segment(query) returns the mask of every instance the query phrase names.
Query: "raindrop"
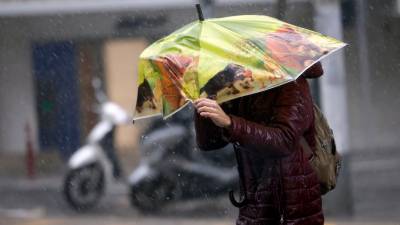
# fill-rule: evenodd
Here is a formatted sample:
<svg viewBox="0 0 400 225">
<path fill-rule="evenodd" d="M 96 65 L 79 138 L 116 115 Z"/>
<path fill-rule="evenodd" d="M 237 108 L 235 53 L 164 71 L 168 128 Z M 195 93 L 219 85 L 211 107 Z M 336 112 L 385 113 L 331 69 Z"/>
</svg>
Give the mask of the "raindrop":
<svg viewBox="0 0 400 225">
<path fill-rule="evenodd" d="M 370 5 L 369 4 L 369 9 L 372 10 L 376 9 L 375 8 L 374 6 Z"/>
</svg>

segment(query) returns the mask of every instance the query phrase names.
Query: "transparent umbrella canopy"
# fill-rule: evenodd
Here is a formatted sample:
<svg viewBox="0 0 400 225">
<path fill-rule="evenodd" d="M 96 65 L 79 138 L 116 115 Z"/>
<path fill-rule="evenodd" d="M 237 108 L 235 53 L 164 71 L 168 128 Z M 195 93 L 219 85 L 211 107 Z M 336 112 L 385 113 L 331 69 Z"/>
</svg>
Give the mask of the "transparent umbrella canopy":
<svg viewBox="0 0 400 225">
<path fill-rule="evenodd" d="M 267 90 L 294 80 L 300 76 L 305 70 L 325 57 L 346 45 L 340 41 L 316 32 L 287 23 L 271 17 L 259 15 L 245 15 L 208 19 L 204 20 L 199 10 L 199 20 L 191 23 L 152 44 L 142 52 L 139 62 L 138 81 L 138 96 L 135 109 L 135 119 L 161 114 L 165 117 L 170 116 L 186 104 L 199 98 L 212 98 L 221 103 L 244 96 Z"/>
</svg>

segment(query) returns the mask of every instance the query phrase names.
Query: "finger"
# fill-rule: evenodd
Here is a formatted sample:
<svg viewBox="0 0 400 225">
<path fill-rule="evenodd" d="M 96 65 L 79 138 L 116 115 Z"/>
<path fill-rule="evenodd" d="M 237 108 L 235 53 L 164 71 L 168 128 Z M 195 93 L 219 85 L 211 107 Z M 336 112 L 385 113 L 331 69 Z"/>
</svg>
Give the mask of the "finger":
<svg viewBox="0 0 400 225">
<path fill-rule="evenodd" d="M 196 109 L 197 108 L 198 108 L 199 103 L 200 103 L 206 100 L 205 98 L 202 98 L 195 100 L 193 103 Z"/>
<path fill-rule="evenodd" d="M 196 108 L 197 110 L 197 112 L 210 111 L 208 112 L 218 113 L 222 113 L 223 111 L 223 110 L 217 107 L 210 105 L 200 105 Z"/>
<path fill-rule="evenodd" d="M 217 114 L 209 112 L 204 112 L 200 113 L 201 116 L 212 119 L 218 119 L 219 117 Z"/>
<path fill-rule="evenodd" d="M 201 98 L 194 100 L 193 103 L 196 104 L 197 104 L 202 101 L 207 100 L 206 98 Z"/>
<path fill-rule="evenodd" d="M 204 112 L 217 113 L 218 115 L 219 111 L 219 110 L 208 106 L 204 106 L 200 107 L 197 109 L 198 113 Z"/>
<path fill-rule="evenodd" d="M 214 108 L 219 108 L 219 106 L 215 101 L 211 100 L 205 100 L 200 102 L 199 102 L 196 107 L 199 108 L 203 106 L 206 106 Z"/>
</svg>

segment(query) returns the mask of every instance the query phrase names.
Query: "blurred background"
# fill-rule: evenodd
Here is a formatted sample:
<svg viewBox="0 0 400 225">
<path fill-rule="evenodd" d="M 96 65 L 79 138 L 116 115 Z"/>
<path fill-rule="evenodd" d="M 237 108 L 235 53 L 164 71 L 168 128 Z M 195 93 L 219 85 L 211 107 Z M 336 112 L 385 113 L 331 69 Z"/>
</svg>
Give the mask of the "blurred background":
<svg viewBox="0 0 400 225">
<path fill-rule="evenodd" d="M 325 76 L 312 84 L 314 99 L 322 108 L 334 130 L 338 148 L 345 159 L 337 188 L 323 197 L 327 224 L 400 224 L 400 92 L 400 0 L 144 0 L 0 0 L 0 224 L 202 224 L 234 224 L 237 211 L 228 201 L 227 190 L 237 186 L 237 176 L 230 146 L 213 154 L 199 152 L 193 141 L 194 137 L 191 120 L 191 108 L 167 122 L 157 118 L 146 119 L 134 124 L 114 120 L 119 115 L 132 116 L 135 98 L 137 61 L 141 52 L 146 46 L 197 18 L 194 4 L 201 2 L 205 17 L 219 17 L 243 14 L 259 14 L 277 17 L 293 24 L 308 28 L 339 39 L 349 44 L 346 48 L 323 60 Z M 96 149 L 96 156 L 82 150 L 81 146 Z M 85 160 L 89 162 L 82 171 L 78 168 Z M 70 160 L 77 151 L 85 152 Z M 98 124 L 112 124 L 102 128 Z"/>
</svg>

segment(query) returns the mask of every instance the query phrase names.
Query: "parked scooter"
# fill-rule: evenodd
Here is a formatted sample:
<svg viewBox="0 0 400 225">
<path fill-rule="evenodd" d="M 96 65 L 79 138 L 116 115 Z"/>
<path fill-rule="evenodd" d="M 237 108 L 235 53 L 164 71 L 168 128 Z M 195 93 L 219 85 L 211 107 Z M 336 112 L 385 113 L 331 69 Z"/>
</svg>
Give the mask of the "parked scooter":
<svg viewBox="0 0 400 225">
<path fill-rule="evenodd" d="M 95 89 L 96 97 L 100 104 L 98 110 L 100 114 L 100 120 L 90 132 L 87 139 L 86 144 L 79 148 L 70 158 L 68 162 L 68 170 L 64 181 L 63 190 L 66 199 L 70 206 L 77 210 L 85 210 L 91 208 L 99 201 L 107 187 L 111 182 L 120 176 L 121 171 L 119 167 L 118 159 L 114 150 L 107 142 L 112 142 L 112 136 L 115 126 L 118 125 L 132 122 L 125 111 L 121 107 L 114 103 L 109 101 L 101 90 L 101 84 L 99 80 L 94 80 L 93 85 Z"/>
<path fill-rule="evenodd" d="M 174 115 L 166 121 L 161 119 L 156 122 L 150 130 L 143 135 L 140 146 L 141 158 L 138 166 L 129 177 L 131 205 L 143 212 L 153 212 L 159 210 L 166 204 L 172 202 L 191 199 L 201 199 L 223 195 L 227 195 L 229 190 L 234 189 L 238 186 L 238 177 L 235 160 L 235 156 L 231 146 L 225 148 L 217 151 L 209 152 L 203 152 L 196 148 L 194 134 L 193 117 L 193 108 L 189 105 Z"/>
<path fill-rule="evenodd" d="M 143 134 L 139 148 L 141 153 L 141 158 L 138 166 L 131 174 L 128 179 L 131 204 L 143 212 L 153 212 L 162 208 L 166 203 L 191 199 L 198 199 L 228 194 L 228 190 L 237 187 L 238 180 L 233 151 L 230 147 L 212 152 L 202 152 L 196 148 L 193 123 L 193 108 L 189 105 L 166 121 L 161 118 L 156 119 Z M 109 184 L 116 180 L 120 174 L 118 159 L 113 149 L 108 145 L 104 143 L 106 139 L 112 137 L 113 128 L 118 125 L 132 122 L 125 111 L 115 103 L 109 102 L 101 89 L 98 79 L 94 84 L 97 99 L 101 103 L 99 108 L 100 120 L 90 132 L 86 144 L 77 150 L 68 161 L 68 170 L 64 183 L 64 194 L 69 205 L 78 210 L 87 210 L 96 205 L 103 195 Z"/>
</svg>

